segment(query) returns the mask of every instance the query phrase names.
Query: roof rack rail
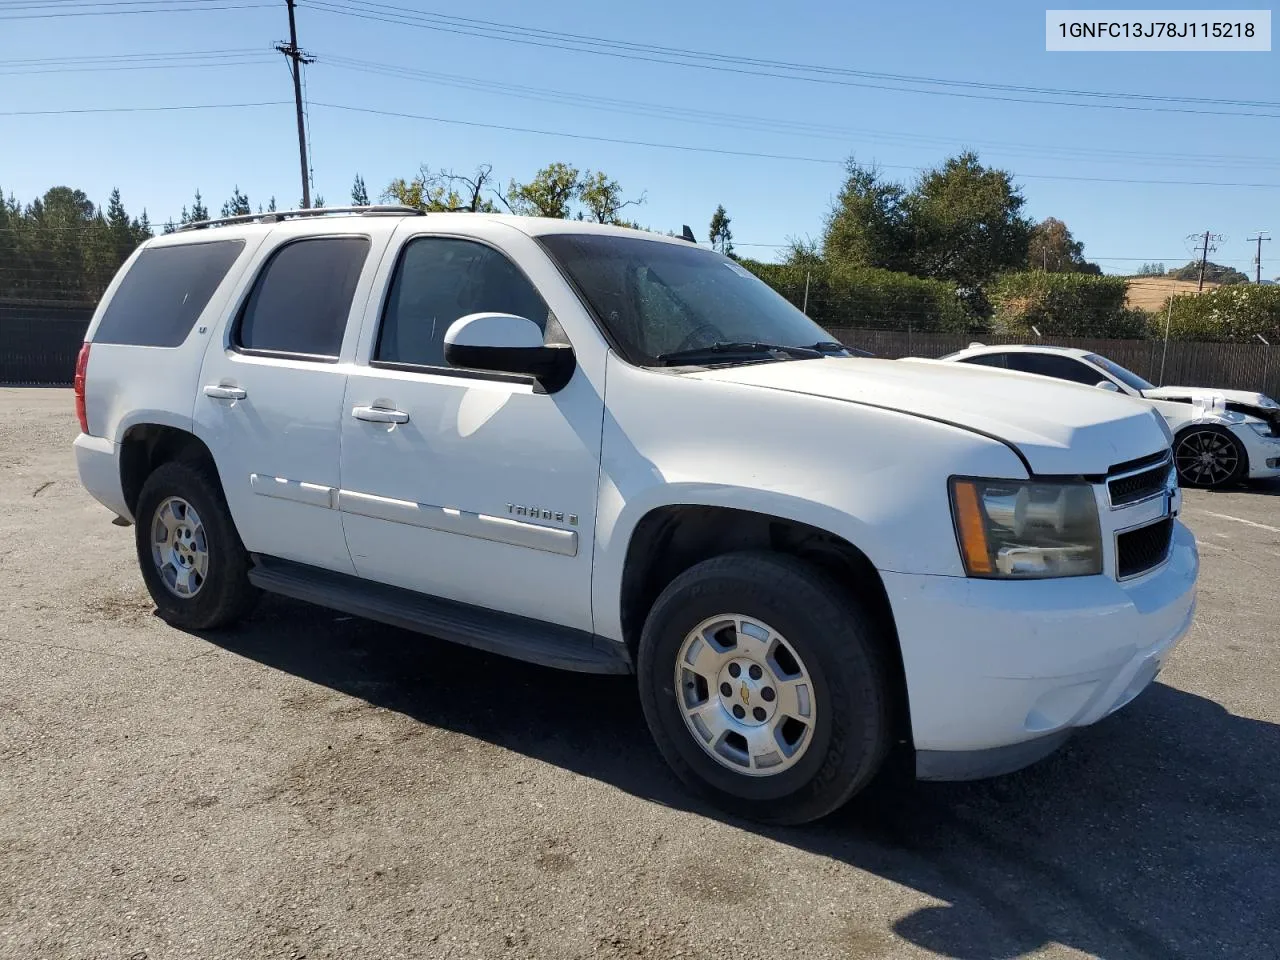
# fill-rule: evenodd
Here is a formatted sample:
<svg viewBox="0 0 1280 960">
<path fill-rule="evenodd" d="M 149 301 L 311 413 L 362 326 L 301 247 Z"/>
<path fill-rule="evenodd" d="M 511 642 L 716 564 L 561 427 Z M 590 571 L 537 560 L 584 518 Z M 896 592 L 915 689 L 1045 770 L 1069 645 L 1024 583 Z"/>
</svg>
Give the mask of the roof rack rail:
<svg viewBox="0 0 1280 960">
<path fill-rule="evenodd" d="M 181 232 L 218 226 L 253 223 L 274 223 L 287 219 L 321 216 L 331 214 L 354 214 L 364 216 L 399 215 L 426 215 L 420 208 L 403 205 L 368 205 L 366 206 L 326 207 L 267 212 L 205 220 L 183 225 L 177 228 L 177 232 Z"/>
</svg>

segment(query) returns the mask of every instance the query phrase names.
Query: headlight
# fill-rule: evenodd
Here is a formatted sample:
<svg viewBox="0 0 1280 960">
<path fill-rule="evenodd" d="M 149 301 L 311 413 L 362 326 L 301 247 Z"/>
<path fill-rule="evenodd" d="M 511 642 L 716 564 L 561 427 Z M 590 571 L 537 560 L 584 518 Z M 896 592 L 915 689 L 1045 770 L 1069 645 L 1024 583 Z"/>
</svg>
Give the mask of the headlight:
<svg viewBox="0 0 1280 960">
<path fill-rule="evenodd" d="M 969 576 L 991 578 L 1042 578 L 1094 575 L 1102 572 L 1101 533 L 1093 487 L 1083 482 L 1057 483 L 965 478 L 951 481 L 952 510 L 961 554 Z"/>
<path fill-rule="evenodd" d="M 1277 436 L 1271 423 L 1265 422 L 1250 422 L 1248 425 L 1257 433 L 1261 436 L 1269 438 Z"/>
</svg>

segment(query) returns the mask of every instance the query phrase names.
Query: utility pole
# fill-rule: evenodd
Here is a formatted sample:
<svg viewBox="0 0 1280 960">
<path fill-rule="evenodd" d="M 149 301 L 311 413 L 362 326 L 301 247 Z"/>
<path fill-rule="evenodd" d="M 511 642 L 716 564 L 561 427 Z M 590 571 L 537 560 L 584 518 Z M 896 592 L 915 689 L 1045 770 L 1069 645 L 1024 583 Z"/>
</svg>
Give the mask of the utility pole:
<svg viewBox="0 0 1280 960">
<path fill-rule="evenodd" d="M 1208 230 L 1204 230 L 1204 247 L 1201 253 L 1201 281 L 1196 289 L 1197 293 L 1202 292 L 1204 288 L 1204 261 L 1208 260 Z M 289 0 L 289 19 L 293 20 L 293 0 Z M 298 112 L 298 123 L 302 124 L 302 114 Z M 297 74 L 294 74 L 294 84 L 297 84 Z M 298 109 L 302 110 L 302 102 L 300 99 Z"/>
<path fill-rule="evenodd" d="M 1198 293 L 1203 291 L 1208 253 L 1210 252 L 1210 243 L 1213 242 L 1213 250 L 1217 250 L 1217 243 L 1223 239 L 1221 235 L 1214 234 L 1207 230 L 1202 234 L 1192 234 L 1187 238 L 1201 243 L 1201 253 L 1198 286 Z"/>
<path fill-rule="evenodd" d="M 302 203 L 304 208 L 311 208 L 310 187 L 310 175 L 308 158 L 301 83 L 301 69 L 303 65 L 314 63 L 314 58 L 304 54 L 298 47 L 295 14 L 295 0 L 287 0 L 290 34 L 289 44 L 279 43 L 275 45 L 275 49 L 285 55 L 290 62 L 295 96 L 296 114 L 302 184 Z"/>
<path fill-rule="evenodd" d="M 1258 236 L 1251 238 L 1247 238 L 1249 242 L 1256 242 L 1257 246 L 1257 252 L 1255 258 L 1256 273 L 1255 276 L 1255 284 L 1261 284 L 1261 243 L 1264 241 L 1270 241 L 1271 237 L 1262 235 L 1260 230 Z"/>
</svg>

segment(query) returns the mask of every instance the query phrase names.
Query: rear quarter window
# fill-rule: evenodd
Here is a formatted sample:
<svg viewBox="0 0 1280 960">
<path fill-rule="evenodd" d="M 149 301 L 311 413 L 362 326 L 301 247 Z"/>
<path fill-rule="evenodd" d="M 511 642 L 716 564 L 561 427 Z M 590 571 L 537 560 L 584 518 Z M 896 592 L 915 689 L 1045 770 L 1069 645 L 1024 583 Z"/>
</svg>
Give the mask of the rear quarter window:
<svg viewBox="0 0 1280 960">
<path fill-rule="evenodd" d="M 181 345 L 244 247 L 244 242 L 238 239 L 149 248 L 141 252 L 107 305 L 94 336 L 94 342 L 159 347 L 175 347 Z"/>
</svg>

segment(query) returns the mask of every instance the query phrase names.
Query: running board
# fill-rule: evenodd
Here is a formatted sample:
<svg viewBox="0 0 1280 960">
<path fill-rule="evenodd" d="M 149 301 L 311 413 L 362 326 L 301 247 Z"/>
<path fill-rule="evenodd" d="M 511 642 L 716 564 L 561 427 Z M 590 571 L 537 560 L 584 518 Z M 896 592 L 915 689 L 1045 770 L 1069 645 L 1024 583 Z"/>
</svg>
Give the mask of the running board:
<svg viewBox="0 0 1280 960">
<path fill-rule="evenodd" d="M 248 572 L 249 581 L 263 590 L 489 652 L 545 666 L 577 672 L 604 674 L 625 674 L 633 672 L 630 657 L 622 645 L 587 632 L 431 596 L 294 562 L 254 555 L 255 566 Z"/>
</svg>

